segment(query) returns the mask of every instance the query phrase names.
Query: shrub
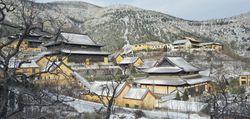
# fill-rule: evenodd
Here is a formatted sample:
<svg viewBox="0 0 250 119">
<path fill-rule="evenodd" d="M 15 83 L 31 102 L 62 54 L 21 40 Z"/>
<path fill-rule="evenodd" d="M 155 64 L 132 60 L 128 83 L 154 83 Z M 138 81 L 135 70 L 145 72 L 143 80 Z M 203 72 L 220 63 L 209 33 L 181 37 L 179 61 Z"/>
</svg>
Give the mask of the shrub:
<svg viewBox="0 0 250 119">
<path fill-rule="evenodd" d="M 84 114 L 84 118 L 82 119 L 102 119 L 102 118 L 101 114 L 100 114 L 93 112 L 91 113 L 86 113 Z"/>
<path fill-rule="evenodd" d="M 178 100 L 182 100 L 181 99 L 179 92 L 176 93 L 176 98 L 174 99 Z"/>
<path fill-rule="evenodd" d="M 189 96 L 187 95 L 189 95 L 187 90 L 185 90 L 183 94 L 183 98 L 182 96 L 183 100 L 184 101 L 185 101 L 189 100 Z"/>
<path fill-rule="evenodd" d="M 145 117 L 145 113 L 140 110 L 136 110 L 134 113 L 134 115 L 136 119 L 140 118 Z"/>
</svg>

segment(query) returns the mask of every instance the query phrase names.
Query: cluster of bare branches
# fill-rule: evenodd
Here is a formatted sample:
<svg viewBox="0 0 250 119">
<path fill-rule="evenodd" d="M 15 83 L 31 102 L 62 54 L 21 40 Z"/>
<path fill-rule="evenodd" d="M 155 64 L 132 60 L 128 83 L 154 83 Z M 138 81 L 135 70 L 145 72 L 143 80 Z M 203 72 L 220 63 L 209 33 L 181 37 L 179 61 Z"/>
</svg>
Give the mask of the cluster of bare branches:
<svg viewBox="0 0 250 119">
<path fill-rule="evenodd" d="M 114 106 L 115 106 L 115 102 L 117 94 L 123 85 L 127 82 L 128 76 L 124 74 L 118 75 L 120 74 L 112 74 L 112 77 L 110 81 L 105 81 L 103 84 L 98 87 L 97 86 L 97 90 L 92 90 L 90 86 L 89 89 L 85 89 L 84 91 L 84 95 L 92 95 L 97 96 L 100 102 L 104 107 L 106 109 L 102 110 L 103 109 L 97 110 L 97 113 L 101 113 L 102 112 L 105 119 L 110 119 L 111 114 L 113 114 L 115 109 Z M 95 87 L 94 89 L 96 89 Z"/>
<path fill-rule="evenodd" d="M 215 119 L 234 118 L 249 118 L 250 112 L 250 102 L 248 98 L 249 98 L 250 94 L 248 94 L 244 86 L 236 86 L 238 84 L 229 84 L 233 81 L 230 81 L 225 75 L 229 73 L 224 69 L 223 68 L 223 63 L 221 63 L 221 68 L 218 68 L 217 70 L 212 76 L 214 80 L 212 84 L 213 84 L 213 90 L 209 95 L 207 98 L 207 103 L 208 101 L 209 107 L 208 112 L 211 118 Z M 231 85 L 234 85 L 236 88 L 233 88 L 234 92 L 230 91 Z M 211 67 L 212 69 L 212 64 Z"/>
<path fill-rule="evenodd" d="M 37 30 L 44 31 L 44 23 L 56 21 L 56 19 L 48 18 L 43 19 L 39 16 L 40 12 L 36 7 L 34 2 L 25 0 L 19 0 L 14 3 L 2 0 L 0 2 L 0 21 L 1 25 L 6 25 L 10 27 L 20 29 L 21 33 L 18 35 L 17 39 L 9 39 L 5 41 L 1 40 L 0 49 L 0 119 L 10 118 L 15 116 L 19 113 L 24 111 L 25 108 L 32 108 L 39 107 L 39 109 L 45 106 L 51 106 L 64 101 L 60 98 L 54 98 L 58 96 L 53 96 L 44 89 L 34 83 L 35 77 L 39 76 L 44 73 L 50 73 L 50 69 L 54 66 L 52 65 L 49 66 L 48 70 L 38 72 L 28 76 L 25 74 L 17 71 L 21 66 L 22 64 L 27 62 L 27 60 L 20 58 L 20 47 L 26 36 L 30 34 L 32 31 Z M 7 12 L 11 12 L 19 18 L 18 23 L 14 24 L 9 24 L 5 22 Z M 10 66 L 13 59 L 21 59 L 17 67 L 11 68 Z M 55 36 L 56 40 L 61 31 L 60 28 L 63 28 L 60 26 L 55 26 L 57 32 L 50 33 Z M 14 42 L 17 42 L 15 48 L 9 48 Z M 64 25 L 62 23 L 55 25 Z M 57 61 L 53 60 L 52 63 L 54 63 Z"/>
</svg>

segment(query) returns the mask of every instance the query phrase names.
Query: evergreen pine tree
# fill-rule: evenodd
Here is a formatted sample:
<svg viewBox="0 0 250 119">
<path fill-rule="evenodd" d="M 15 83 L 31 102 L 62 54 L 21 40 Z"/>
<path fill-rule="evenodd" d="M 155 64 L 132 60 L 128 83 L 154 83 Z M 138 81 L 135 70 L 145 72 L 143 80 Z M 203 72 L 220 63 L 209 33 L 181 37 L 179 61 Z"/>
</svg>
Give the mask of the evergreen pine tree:
<svg viewBox="0 0 250 119">
<path fill-rule="evenodd" d="M 179 92 L 176 93 L 176 98 L 174 99 L 178 100 L 182 100 L 181 99 Z"/>
<path fill-rule="evenodd" d="M 183 100 L 184 101 L 185 101 L 189 100 L 188 91 L 186 89 L 183 94 L 183 98 L 182 96 Z"/>
</svg>

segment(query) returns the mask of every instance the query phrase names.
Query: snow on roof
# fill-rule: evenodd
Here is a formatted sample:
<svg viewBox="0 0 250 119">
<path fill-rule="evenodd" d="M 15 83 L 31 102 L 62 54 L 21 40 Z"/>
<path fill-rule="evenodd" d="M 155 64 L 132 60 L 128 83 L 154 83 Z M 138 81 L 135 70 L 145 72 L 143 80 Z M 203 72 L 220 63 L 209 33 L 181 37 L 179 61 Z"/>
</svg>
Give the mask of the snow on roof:
<svg viewBox="0 0 250 119">
<path fill-rule="evenodd" d="M 145 71 L 143 72 L 150 73 L 157 73 L 161 74 L 166 73 L 177 73 L 182 71 L 182 69 L 176 66 L 172 67 L 155 67 L 143 70 Z"/>
<path fill-rule="evenodd" d="M 49 46 L 62 43 L 73 44 L 78 45 L 82 45 L 97 46 L 103 46 L 101 45 L 100 45 L 95 42 L 87 35 L 82 34 L 68 33 L 61 33 L 61 35 L 63 38 L 63 39 L 56 41 L 52 41 L 44 45 L 45 47 L 48 46 Z"/>
<path fill-rule="evenodd" d="M 138 58 L 139 57 L 126 57 L 119 63 L 117 64 L 131 64 L 135 63 Z"/>
<path fill-rule="evenodd" d="M 199 69 L 193 66 L 182 58 L 183 57 L 166 57 L 166 59 L 174 64 L 179 67 L 183 69 L 183 70 L 187 72 L 194 71 L 199 71 Z"/>
<path fill-rule="evenodd" d="M 139 100 L 143 99 L 145 97 L 149 90 L 146 88 L 130 88 L 128 92 L 125 94 L 124 98 L 134 99 Z"/>
<path fill-rule="evenodd" d="M 89 82 L 83 77 L 81 75 L 74 71 L 72 75 L 77 79 L 81 82 L 80 83 L 88 88 L 92 87 L 91 86 Z"/>
<path fill-rule="evenodd" d="M 174 45 L 184 44 L 189 41 L 187 40 L 176 40 L 173 42 L 173 46 Z"/>
<path fill-rule="evenodd" d="M 47 51 L 46 52 L 42 52 L 35 56 L 28 59 L 30 59 L 36 61 L 45 56 L 52 53 L 53 52 Z"/>
<path fill-rule="evenodd" d="M 36 62 L 32 60 L 33 61 L 24 62 L 26 61 L 16 60 L 11 60 L 9 63 L 9 67 L 12 68 L 37 68 L 39 67 Z M 19 67 L 19 65 L 21 62 L 21 66 Z"/>
<path fill-rule="evenodd" d="M 96 44 L 93 40 L 92 41 L 88 35 L 79 34 L 71 33 L 61 33 L 61 34 L 65 39 L 67 43 L 75 44 L 86 45 L 96 45 Z"/>
<path fill-rule="evenodd" d="M 211 78 L 206 76 L 198 76 L 197 78 L 197 76 L 189 78 L 186 78 L 182 76 L 148 76 L 150 77 L 142 78 L 138 79 L 134 81 L 135 83 L 142 84 L 160 85 L 171 85 L 175 86 L 182 85 L 188 84 L 186 85 L 191 85 L 203 83 L 210 81 L 211 81 Z"/>
<path fill-rule="evenodd" d="M 63 53 L 72 54 L 87 54 L 92 55 L 90 54 L 95 55 L 108 55 L 111 53 L 100 51 L 90 51 L 76 50 L 68 50 L 64 49 L 60 51 Z"/>
<path fill-rule="evenodd" d="M 210 69 L 205 69 L 207 70 L 200 71 L 199 74 L 203 76 L 209 76 L 210 74 Z"/>
<path fill-rule="evenodd" d="M 143 65 L 137 68 L 144 69 L 146 69 L 154 67 L 157 63 L 157 61 L 156 60 L 152 60 L 144 59 L 143 61 Z"/>
<path fill-rule="evenodd" d="M 59 67 L 62 63 L 63 62 L 48 62 L 45 67 L 42 68 L 42 71 L 51 71 Z"/>
<path fill-rule="evenodd" d="M 243 72 L 239 75 L 250 75 L 250 72 L 244 71 L 246 72 Z"/>
<path fill-rule="evenodd" d="M 214 42 L 209 42 L 205 43 L 201 43 L 200 45 L 222 45 L 220 43 Z"/>
<path fill-rule="evenodd" d="M 179 77 L 174 77 L 158 76 L 150 76 L 146 78 L 142 78 L 134 81 L 136 83 L 140 84 L 144 84 L 159 85 L 175 85 L 173 86 L 183 85 L 187 83 L 184 81 Z"/>
<path fill-rule="evenodd" d="M 211 81 L 211 78 L 206 76 L 202 76 L 202 77 L 193 78 L 189 79 L 184 79 L 187 83 L 187 84 L 191 85 L 203 83 L 210 81 Z"/>
<path fill-rule="evenodd" d="M 123 89 L 126 84 L 126 82 L 124 82 L 120 84 L 121 83 L 117 83 L 114 81 L 97 81 L 93 82 L 89 85 L 91 85 L 90 92 L 94 93 L 100 96 L 112 96 L 113 90 L 114 92 L 115 87 L 117 87 L 115 96 L 118 96 Z"/>
</svg>

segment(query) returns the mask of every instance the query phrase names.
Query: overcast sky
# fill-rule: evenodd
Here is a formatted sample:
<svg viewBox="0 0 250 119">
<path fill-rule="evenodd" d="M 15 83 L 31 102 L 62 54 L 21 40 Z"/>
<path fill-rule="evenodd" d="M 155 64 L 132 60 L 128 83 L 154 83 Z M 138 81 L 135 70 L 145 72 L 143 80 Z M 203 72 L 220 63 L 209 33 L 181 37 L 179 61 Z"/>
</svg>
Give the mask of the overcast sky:
<svg viewBox="0 0 250 119">
<path fill-rule="evenodd" d="M 142 8 L 147 9 L 153 10 L 169 14 L 178 17 L 191 20 L 204 20 L 218 18 L 223 18 L 241 14 L 242 13 L 250 12 L 250 0 L 76 0 L 78 1 L 82 1 L 90 3 L 101 6 L 107 6 L 117 4 L 126 4 L 131 5 Z M 44 2 L 63 1 L 61 0 L 37 0 L 36 1 L 40 2 Z M 63 0 L 66 1 L 77 1 L 75 0 Z"/>
</svg>

